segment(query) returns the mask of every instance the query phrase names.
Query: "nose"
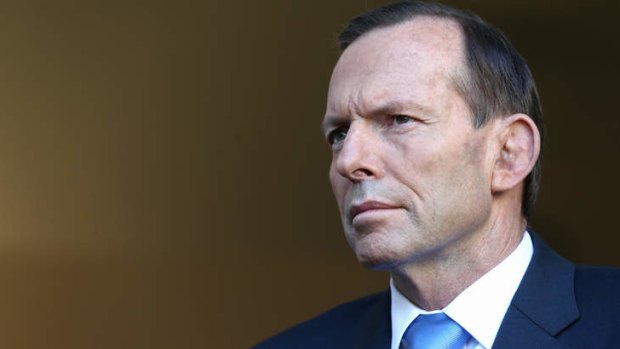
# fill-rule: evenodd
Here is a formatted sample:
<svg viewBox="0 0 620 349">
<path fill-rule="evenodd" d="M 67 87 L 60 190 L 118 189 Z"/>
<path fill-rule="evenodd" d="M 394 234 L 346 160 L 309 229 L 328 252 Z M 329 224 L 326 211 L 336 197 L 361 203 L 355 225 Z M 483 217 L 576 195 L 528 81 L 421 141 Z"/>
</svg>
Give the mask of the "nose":
<svg viewBox="0 0 620 349">
<path fill-rule="evenodd" d="M 350 126 L 341 148 L 338 152 L 334 154 L 334 164 L 337 171 L 340 175 L 354 182 L 358 182 L 379 177 L 382 173 L 382 168 L 379 154 L 380 148 L 380 140 L 378 135 L 374 134 L 374 131 L 370 125 L 365 125 L 359 122 L 350 124 Z"/>
</svg>

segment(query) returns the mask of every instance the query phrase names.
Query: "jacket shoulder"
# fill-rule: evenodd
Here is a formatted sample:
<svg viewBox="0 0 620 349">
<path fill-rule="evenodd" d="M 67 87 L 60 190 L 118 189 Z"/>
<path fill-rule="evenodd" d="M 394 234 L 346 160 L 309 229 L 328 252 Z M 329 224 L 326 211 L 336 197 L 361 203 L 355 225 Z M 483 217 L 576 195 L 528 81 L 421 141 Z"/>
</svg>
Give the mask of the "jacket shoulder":
<svg viewBox="0 0 620 349">
<path fill-rule="evenodd" d="M 582 265 L 577 265 L 575 271 L 575 292 L 578 303 L 583 307 L 584 304 L 588 304 L 604 306 L 617 313 L 620 312 L 620 302 L 617 300 L 620 299 L 620 268 Z"/>
<path fill-rule="evenodd" d="M 276 349 L 285 348 L 289 349 L 318 348 L 346 348 L 352 339 L 357 335 L 360 328 L 360 323 L 365 317 L 369 310 L 387 301 L 389 307 L 389 292 L 383 292 L 371 295 L 340 305 L 325 312 L 311 319 L 291 327 L 268 339 L 254 347 L 254 349 Z"/>
<path fill-rule="evenodd" d="M 604 348 L 620 348 L 620 342 L 620 305 L 620 269 L 609 267 L 581 266 L 577 265 L 575 271 L 574 288 L 577 305 L 580 317 L 571 328 L 560 336 L 568 343 L 581 343 L 575 347 Z"/>
</svg>

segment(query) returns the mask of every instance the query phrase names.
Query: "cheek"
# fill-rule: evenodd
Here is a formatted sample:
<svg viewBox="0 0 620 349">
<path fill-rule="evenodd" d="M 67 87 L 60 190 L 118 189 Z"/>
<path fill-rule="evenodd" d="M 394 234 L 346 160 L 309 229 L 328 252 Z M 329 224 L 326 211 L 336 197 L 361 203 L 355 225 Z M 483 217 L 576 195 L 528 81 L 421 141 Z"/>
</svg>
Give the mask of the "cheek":
<svg viewBox="0 0 620 349">
<path fill-rule="evenodd" d="M 473 140 L 469 142 L 464 142 L 458 151 L 452 152 L 449 157 L 437 171 L 441 171 L 436 175 L 441 176 L 442 185 L 438 185 L 442 192 L 441 197 L 446 199 L 445 205 L 459 205 L 459 201 L 468 202 L 470 206 L 476 207 L 483 212 L 491 197 L 490 186 L 490 180 L 486 158 L 485 149 L 478 140 Z"/>
<path fill-rule="evenodd" d="M 409 187 L 415 191 L 421 190 L 425 182 L 437 180 L 437 175 L 441 175 L 445 171 L 446 161 L 454 156 L 440 149 L 436 140 L 429 141 L 421 138 L 413 141 L 403 142 L 394 142 L 385 157 L 391 172 L 395 179 Z"/>
<path fill-rule="evenodd" d="M 413 142 L 394 144 L 390 152 L 390 165 L 397 180 L 415 192 L 415 197 L 422 201 L 431 201 L 445 195 L 457 195 L 455 192 L 466 191 L 473 182 L 479 183 L 483 178 L 483 162 L 484 155 L 479 148 L 465 142 L 458 142 L 459 138 L 455 136 L 451 139 L 432 139 L 420 137 Z M 445 193 L 446 190 L 453 193 Z"/>
<path fill-rule="evenodd" d="M 345 197 L 348 184 L 348 180 L 340 175 L 335 168 L 333 162 L 330 167 L 329 174 L 329 178 L 331 185 L 333 193 L 339 206 L 341 206 L 344 201 L 344 197 Z"/>
</svg>

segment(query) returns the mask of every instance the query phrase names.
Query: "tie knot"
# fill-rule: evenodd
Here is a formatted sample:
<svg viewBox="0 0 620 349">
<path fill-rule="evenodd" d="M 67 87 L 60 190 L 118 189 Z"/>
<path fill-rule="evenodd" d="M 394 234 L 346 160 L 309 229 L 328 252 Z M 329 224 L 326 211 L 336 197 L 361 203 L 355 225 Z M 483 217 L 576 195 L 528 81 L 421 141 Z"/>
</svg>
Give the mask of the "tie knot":
<svg viewBox="0 0 620 349">
<path fill-rule="evenodd" d="M 470 335 L 458 324 L 443 313 L 434 313 L 436 314 L 421 315 L 416 318 L 409 326 L 404 334 L 400 345 L 400 349 L 462 349 Z"/>
</svg>

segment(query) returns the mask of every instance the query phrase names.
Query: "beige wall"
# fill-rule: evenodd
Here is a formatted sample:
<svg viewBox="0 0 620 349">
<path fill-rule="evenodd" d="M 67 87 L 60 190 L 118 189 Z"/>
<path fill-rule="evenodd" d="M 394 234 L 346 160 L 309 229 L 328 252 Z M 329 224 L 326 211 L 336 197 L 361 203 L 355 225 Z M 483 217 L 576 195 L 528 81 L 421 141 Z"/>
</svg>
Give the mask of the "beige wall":
<svg viewBox="0 0 620 349">
<path fill-rule="evenodd" d="M 338 52 L 333 39 L 347 18 L 381 1 L 143 1 L 8 1 L 0 3 L 0 348 L 243 348 L 282 328 L 350 298 L 387 287 L 386 276 L 359 268 L 343 239 L 326 177 L 329 154 L 319 132 L 327 81 Z M 620 128 L 617 93 L 619 77 L 617 1 L 526 1 L 499 2 L 486 0 L 463 2 L 505 30 L 527 59 L 539 82 L 549 129 L 542 194 L 533 223 L 553 245 L 576 261 L 620 265 L 616 219 L 620 192 L 618 159 Z"/>
</svg>

